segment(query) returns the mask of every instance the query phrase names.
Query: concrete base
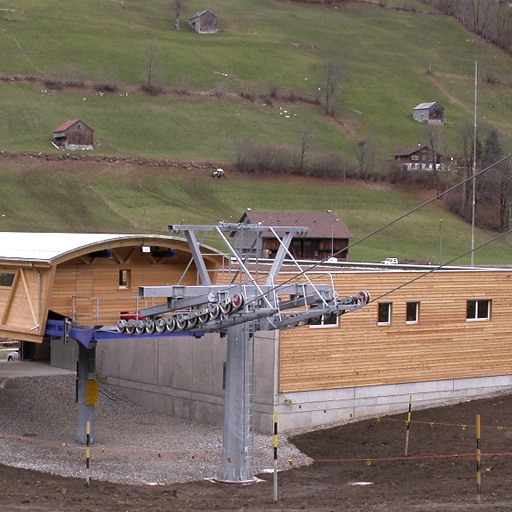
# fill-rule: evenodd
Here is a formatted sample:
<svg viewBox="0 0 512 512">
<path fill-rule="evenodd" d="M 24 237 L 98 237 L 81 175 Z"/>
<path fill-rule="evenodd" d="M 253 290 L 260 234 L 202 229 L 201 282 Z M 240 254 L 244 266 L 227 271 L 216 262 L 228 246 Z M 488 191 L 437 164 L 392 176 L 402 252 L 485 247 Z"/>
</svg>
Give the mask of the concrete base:
<svg viewBox="0 0 512 512">
<path fill-rule="evenodd" d="M 459 379 L 379 386 L 374 386 L 294 393 L 279 396 L 279 428 L 282 432 L 296 429 L 318 427 L 335 423 L 402 412 L 408 409 L 411 394 L 413 398 L 413 408 L 417 409 L 442 405 L 454 401 L 462 401 L 505 392 L 512 392 L 512 375 L 491 377 Z"/>
</svg>

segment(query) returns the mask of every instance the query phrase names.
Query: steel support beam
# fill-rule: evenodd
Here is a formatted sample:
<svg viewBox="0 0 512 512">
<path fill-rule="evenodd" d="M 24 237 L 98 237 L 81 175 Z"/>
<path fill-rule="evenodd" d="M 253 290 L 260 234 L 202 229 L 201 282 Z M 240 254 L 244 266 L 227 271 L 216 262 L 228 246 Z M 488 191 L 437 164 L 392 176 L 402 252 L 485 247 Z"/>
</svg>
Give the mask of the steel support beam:
<svg viewBox="0 0 512 512">
<path fill-rule="evenodd" d="M 235 483 L 250 482 L 254 480 L 253 469 L 253 413 L 254 375 L 254 337 L 248 334 L 247 325 L 237 325 L 228 329 L 227 338 L 226 380 L 224 406 L 224 427 L 222 461 L 220 481 Z"/>
</svg>

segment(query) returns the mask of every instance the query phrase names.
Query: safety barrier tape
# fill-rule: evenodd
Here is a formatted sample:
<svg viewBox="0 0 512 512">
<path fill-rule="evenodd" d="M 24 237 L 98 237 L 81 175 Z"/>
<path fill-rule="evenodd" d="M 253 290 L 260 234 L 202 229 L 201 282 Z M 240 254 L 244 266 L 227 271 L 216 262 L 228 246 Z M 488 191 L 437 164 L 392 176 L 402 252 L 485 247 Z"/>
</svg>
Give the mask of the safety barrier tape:
<svg viewBox="0 0 512 512">
<path fill-rule="evenodd" d="M 409 424 L 421 424 L 428 425 L 432 428 L 435 426 L 445 426 L 462 428 L 462 430 L 466 430 L 469 428 L 476 428 L 476 425 L 467 424 L 463 424 L 447 423 L 431 421 L 425 421 L 411 420 Z M 486 429 L 489 430 L 496 430 L 500 432 L 507 430 L 512 430 L 512 427 L 506 426 L 481 426 L 482 430 Z M 376 423 L 386 421 L 390 422 L 403 423 L 407 426 L 407 420 L 403 420 L 391 418 L 376 417 Z"/>
<path fill-rule="evenodd" d="M 420 460 L 451 459 L 460 459 L 468 457 L 475 457 L 475 452 L 467 453 L 407 456 L 387 457 L 370 457 L 327 459 L 278 459 L 278 462 L 292 466 L 298 463 L 310 464 L 313 463 L 347 463 L 360 462 L 369 466 L 377 462 L 386 462 Z M 139 455 L 151 455 L 159 458 L 166 457 L 187 458 L 194 459 L 222 460 L 223 457 L 216 455 L 190 454 L 167 452 L 158 452 L 139 450 L 132 450 L 113 448 L 109 448 L 98 446 L 90 446 L 92 452 L 105 454 L 109 453 Z M 86 446 L 75 445 L 64 442 L 53 441 L 0 433 L 0 438 L 48 444 L 65 448 L 79 450 L 87 450 Z M 272 462 L 274 458 L 243 458 L 230 457 L 226 460 L 230 463 L 234 460 L 250 460 L 254 462 Z M 481 453 L 481 457 L 489 457 L 512 456 L 512 452 L 495 452 L 491 453 Z"/>
</svg>

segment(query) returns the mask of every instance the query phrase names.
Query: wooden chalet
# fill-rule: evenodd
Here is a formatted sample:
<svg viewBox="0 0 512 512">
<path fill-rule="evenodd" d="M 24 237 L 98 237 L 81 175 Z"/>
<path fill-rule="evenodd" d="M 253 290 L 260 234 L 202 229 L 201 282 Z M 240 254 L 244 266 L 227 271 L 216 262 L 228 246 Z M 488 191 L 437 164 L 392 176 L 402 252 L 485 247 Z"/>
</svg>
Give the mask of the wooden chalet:
<svg viewBox="0 0 512 512">
<path fill-rule="evenodd" d="M 254 224 L 261 223 L 267 226 L 308 227 L 308 235 L 295 237 L 292 241 L 290 251 L 296 259 L 309 260 L 325 260 L 336 253 L 336 258 L 344 260 L 348 259 L 348 245 L 353 236 L 339 216 L 331 212 L 316 213 L 302 212 L 259 212 L 247 210 L 241 218 L 239 222 L 247 224 Z M 279 248 L 279 241 L 271 234 L 264 234 L 259 238 L 244 231 L 239 231 L 234 237 L 235 249 L 245 255 L 262 258 L 274 258 Z"/>
<path fill-rule="evenodd" d="M 189 19 L 189 26 L 195 31 L 199 33 L 217 33 L 217 23 L 218 19 L 216 14 L 208 9 L 197 13 Z"/>
<path fill-rule="evenodd" d="M 0 237 L 0 336 L 37 343 L 45 342 L 45 329 L 48 318 L 70 318 L 85 325 L 114 324 L 122 312 L 134 312 L 145 306 L 137 298 L 138 286 L 150 284 L 166 284 L 179 279 L 190 259 L 190 254 L 186 241 L 168 236 L 146 235 L 55 233 L 31 233 L 1 232 Z M 100 301 L 97 297 L 110 297 Z M 210 263 L 214 266 L 213 255 Z"/>
<path fill-rule="evenodd" d="M 413 119 L 421 123 L 434 124 L 445 124 L 445 111 L 444 107 L 437 102 L 429 102 L 427 103 L 421 103 L 414 107 L 412 117 L 413 115 Z"/>
<path fill-rule="evenodd" d="M 394 155 L 394 161 L 397 166 L 409 171 L 423 171 L 444 170 L 444 166 L 442 160 L 442 155 L 438 153 L 428 146 L 424 144 L 418 144 L 418 145 L 403 149 Z"/>
<path fill-rule="evenodd" d="M 94 147 L 94 130 L 84 123 L 79 118 L 67 121 L 58 127 L 53 132 L 52 144 L 59 149 L 74 150 L 92 150 Z"/>
</svg>

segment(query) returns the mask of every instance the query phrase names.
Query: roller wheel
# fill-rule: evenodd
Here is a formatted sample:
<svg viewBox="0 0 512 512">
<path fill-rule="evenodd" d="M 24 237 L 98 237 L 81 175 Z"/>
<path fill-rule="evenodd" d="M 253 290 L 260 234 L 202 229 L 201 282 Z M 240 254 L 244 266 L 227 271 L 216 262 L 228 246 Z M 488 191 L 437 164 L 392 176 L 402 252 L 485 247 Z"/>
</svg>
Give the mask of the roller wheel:
<svg viewBox="0 0 512 512">
<path fill-rule="evenodd" d="M 187 320 L 185 319 L 185 315 L 177 315 L 176 320 L 176 326 L 178 330 L 183 330 L 186 328 L 187 324 Z"/>
<path fill-rule="evenodd" d="M 141 335 L 145 333 L 146 326 L 144 321 L 140 320 L 138 320 L 137 322 L 136 320 L 135 330 L 136 334 Z"/>
<path fill-rule="evenodd" d="M 170 317 L 165 320 L 166 330 L 168 332 L 173 332 L 176 328 L 176 321 L 174 317 Z"/>
<path fill-rule="evenodd" d="M 219 314 L 221 313 L 219 305 L 216 303 L 213 303 L 208 306 L 210 318 L 211 319 L 213 320 L 216 319 L 221 315 Z"/>
<path fill-rule="evenodd" d="M 208 308 L 202 308 L 200 314 L 198 317 L 198 322 L 199 324 L 203 324 L 207 322 L 210 319 L 209 312 Z"/>
<path fill-rule="evenodd" d="M 198 317 L 194 317 L 187 320 L 187 328 L 192 329 L 196 327 L 198 323 Z"/>
<path fill-rule="evenodd" d="M 155 323 L 153 319 L 149 318 L 145 320 L 145 329 L 147 334 L 153 334 L 155 331 Z"/>
<path fill-rule="evenodd" d="M 233 303 L 231 299 L 227 298 L 222 300 L 219 303 L 219 307 L 223 315 L 227 315 L 232 311 L 233 307 Z"/>
<path fill-rule="evenodd" d="M 117 328 L 118 332 L 122 334 L 125 333 L 127 325 L 127 323 L 125 319 L 119 319 L 117 322 Z"/>
<path fill-rule="evenodd" d="M 232 300 L 232 304 L 234 309 L 238 309 L 242 307 L 245 301 L 244 298 L 244 296 L 239 293 L 238 293 L 236 294 L 235 294 Z"/>
<path fill-rule="evenodd" d="M 166 322 L 163 318 L 159 318 L 155 320 L 155 329 L 158 334 L 163 334 L 166 329 Z"/>
</svg>

